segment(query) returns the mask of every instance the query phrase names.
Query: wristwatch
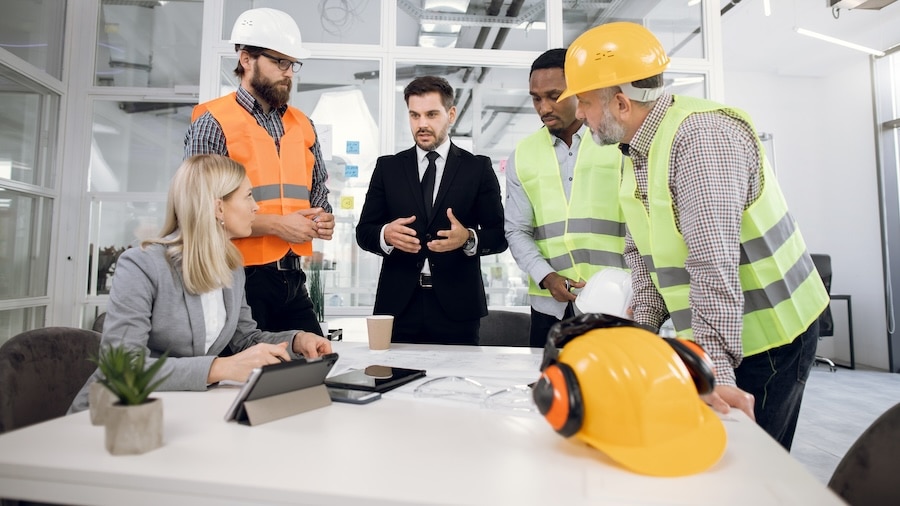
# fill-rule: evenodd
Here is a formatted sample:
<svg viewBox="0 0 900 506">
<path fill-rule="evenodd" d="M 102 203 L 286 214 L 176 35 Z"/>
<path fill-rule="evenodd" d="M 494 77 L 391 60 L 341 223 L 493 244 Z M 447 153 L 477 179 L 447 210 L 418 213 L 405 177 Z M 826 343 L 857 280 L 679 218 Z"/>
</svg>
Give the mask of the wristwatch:
<svg viewBox="0 0 900 506">
<path fill-rule="evenodd" d="M 469 236 L 463 246 L 463 249 L 468 250 L 475 246 L 475 235 L 474 231 L 470 230 L 469 231 Z"/>
</svg>

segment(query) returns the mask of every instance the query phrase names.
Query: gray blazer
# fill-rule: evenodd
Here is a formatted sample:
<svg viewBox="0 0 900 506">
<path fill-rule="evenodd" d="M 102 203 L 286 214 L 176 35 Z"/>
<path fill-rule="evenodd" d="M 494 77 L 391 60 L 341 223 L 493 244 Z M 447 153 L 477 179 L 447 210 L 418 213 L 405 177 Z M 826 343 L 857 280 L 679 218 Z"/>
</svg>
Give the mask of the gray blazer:
<svg viewBox="0 0 900 506">
<path fill-rule="evenodd" d="M 223 289 L 226 318 L 224 328 L 208 351 L 205 350 L 205 322 L 200 296 L 187 293 L 183 285 L 181 273 L 172 266 L 165 254 L 165 246 L 151 245 L 145 249 L 137 248 L 128 249 L 119 257 L 114 274 L 102 337 L 101 346 L 123 343 L 149 350 L 151 360 L 168 350 L 169 356 L 161 371 L 161 375 L 170 375 L 158 390 L 206 391 L 208 374 L 213 360 L 230 344 L 235 354 L 259 342 L 276 343 L 291 342 L 297 331 L 265 332 L 258 329 L 245 298 L 244 285 L 246 278 L 242 267 L 234 269 L 232 287 Z M 75 398 L 70 408 L 70 413 L 87 409 L 89 385 L 97 380 L 99 372 L 95 371 Z M 299 357 L 288 346 L 288 351 L 294 359 Z"/>
</svg>

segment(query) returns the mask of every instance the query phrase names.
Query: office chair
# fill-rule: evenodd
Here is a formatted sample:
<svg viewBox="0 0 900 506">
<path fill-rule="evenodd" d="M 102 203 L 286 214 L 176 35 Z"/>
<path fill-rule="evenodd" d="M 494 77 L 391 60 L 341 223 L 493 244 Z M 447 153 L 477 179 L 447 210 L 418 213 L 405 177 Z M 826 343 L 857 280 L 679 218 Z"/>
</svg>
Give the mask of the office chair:
<svg viewBox="0 0 900 506">
<path fill-rule="evenodd" d="M 811 254 L 812 259 L 827 291 L 830 297 L 831 291 L 832 271 L 830 255 L 824 254 Z M 819 317 L 819 340 L 825 337 L 834 335 L 834 323 L 830 304 Z M 831 359 L 822 356 L 816 355 L 815 360 L 816 364 L 823 363 L 828 365 L 831 372 L 836 372 L 836 365 Z"/>
<path fill-rule="evenodd" d="M 890 408 L 872 423 L 858 438 L 840 461 L 827 486 L 852 506 L 861 506 L 893 504 L 900 498 L 900 480 L 897 479 L 896 470 L 900 464 L 900 402 Z"/>
<path fill-rule="evenodd" d="M 5 432 L 65 415 L 73 399 L 97 366 L 87 359 L 99 352 L 100 334 L 91 330 L 62 327 L 48 327 L 24 332 L 13 337 L 0 347 L 0 434 Z"/>
<path fill-rule="evenodd" d="M 531 322 L 530 314 L 512 311 L 496 310 L 489 310 L 488 315 L 481 319 L 479 333 L 479 346 L 508 346 L 529 347 L 530 326 Z"/>
</svg>

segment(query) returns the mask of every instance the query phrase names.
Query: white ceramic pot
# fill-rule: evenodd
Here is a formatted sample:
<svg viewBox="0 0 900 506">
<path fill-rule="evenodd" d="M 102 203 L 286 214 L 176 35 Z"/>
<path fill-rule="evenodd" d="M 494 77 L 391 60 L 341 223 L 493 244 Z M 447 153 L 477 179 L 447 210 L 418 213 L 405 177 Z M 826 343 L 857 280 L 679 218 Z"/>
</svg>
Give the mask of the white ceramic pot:
<svg viewBox="0 0 900 506">
<path fill-rule="evenodd" d="M 163 416 L 162 399 L 150 399 L 143 404 L 131 406 L 116 403 L 107 408 L 105 440 L 106 448 L 113 455 L 141 454 L 162 446 L 163 438 Z"/>
<path fill-rule="evenodd" d="M 105 386 L 99 382 L 93 382 L 89 388 L 89 399 L 90 418 L 92 425 L 104 425 L 109 407 L 113 405 L 117 400 L 116 396 Z"/>
</svg>

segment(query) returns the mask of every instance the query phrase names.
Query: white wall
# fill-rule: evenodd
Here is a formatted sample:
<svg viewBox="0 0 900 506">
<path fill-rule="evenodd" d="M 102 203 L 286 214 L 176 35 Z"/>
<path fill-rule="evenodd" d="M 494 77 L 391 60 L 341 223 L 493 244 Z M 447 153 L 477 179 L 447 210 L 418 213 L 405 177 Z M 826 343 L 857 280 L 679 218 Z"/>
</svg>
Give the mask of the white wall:
<svg viewBox="0 0 900 506">
<path fill-rule="evenodd" d="M 831 254 L 833 273 L 832 293 L 852 295 L 856 364 L 888 369 L 886 317 L 881 245 L 870 71 L 867 58 L 863 54 L 855 64 L 843 66 L 825 78 L 798 78 L 751 72 L 725 72 L 726 104 L 744 109 L 752 116 L 759 131 L 773 134 L 777 177 L 811 252 Z M 843 311 L 843 305 L 834 304 L 835 311 Z"/>
</svg>

